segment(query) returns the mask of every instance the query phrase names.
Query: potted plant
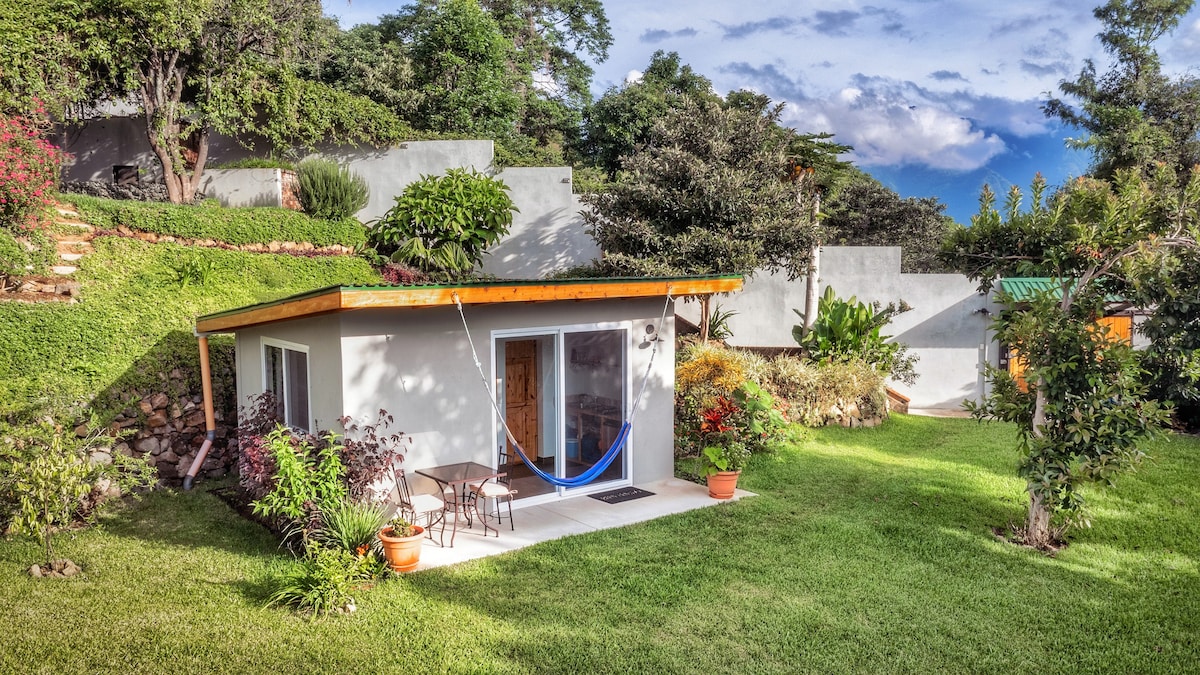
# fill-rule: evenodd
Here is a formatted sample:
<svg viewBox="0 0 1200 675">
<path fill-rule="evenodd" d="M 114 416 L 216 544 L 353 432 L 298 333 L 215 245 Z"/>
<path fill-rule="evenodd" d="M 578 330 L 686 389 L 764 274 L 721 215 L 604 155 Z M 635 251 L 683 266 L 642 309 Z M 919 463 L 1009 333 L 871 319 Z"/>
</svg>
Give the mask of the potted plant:
<svg viewBox="0 0 1200 675">
<path fill-rule="evenodd" d="M 700 455 L 701 473 L 706 479 L 710 496 L 717 499 L 729 499 L 733 497 L 739 475 L 750 455 L 749 449 L 744 443 L 726 435 L 722 438 L 714 439 L 715 443 L 704 447 Z"/>
<path fill-rule="evenodd" d="M 382 545 L 387 562 L 393 571 L 401 573 L 415 571 L 418 565 L 425 528 L 410 523 L 402 517 L 397 517 L 392 520 L 379 531 L 378 537 Z"/>
</svg>

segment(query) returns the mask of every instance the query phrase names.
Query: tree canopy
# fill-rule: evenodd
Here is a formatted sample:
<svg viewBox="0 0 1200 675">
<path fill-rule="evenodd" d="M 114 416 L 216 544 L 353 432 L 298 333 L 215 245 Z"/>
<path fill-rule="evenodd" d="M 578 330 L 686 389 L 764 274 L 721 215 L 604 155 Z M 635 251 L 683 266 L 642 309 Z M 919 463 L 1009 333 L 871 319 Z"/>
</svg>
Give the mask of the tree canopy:
<svg viewBox="0 0 1200 675">
<path fill-rule="evenodd" d="M 1154 45 L 1159 38 L 1175 29 L 1195 0 L 1111 0 L 1094 10 L 1094 15 L 1105 27 L 1098 37 L 1104 48 L 1115 60 L 1106 73 L 1098 73 L 1094 61 L 1088 60 L 1075 80 L 1061 82 L 1060 89 L 1066 98 L 1051 98 L 1043 107 L 1045 113 L 1085 132 L 1086 136 L 1074 141 L 1075 146 L 1092 150 L 1094 161 L 1091 173 L 1100 178 L 1112 178 L 1120 169 L 1133 169 L 1152 174 L 1157 163 L 1165 162 L 1182 175 L 1200 160 L 1200 80 L 1190 74 L 1173 79 L 1164 74 Z"/>
<path fill-rule="evenodd" d="M 209 134 L 216 131 L 246 140 L 260 135 L 278 147 L 310 147 L 322 140 L 384 143 L 399 136 L 399 119 L 381 106 L 299 76 L 294 66 L 304 61 L 321 29 L 321 6 L 317 0 L 292 2 L 203 0 L 91 0 L 84 2 L 35 0 L 15 10 L 10 2 L 0 12 L 0 22 L 17 25 L 26 20 L 44 43 L 21 39 L 19 48 L 9 53 L 0 78 L 14 86 L 6 105 L 18 106 L 34 97 L 45 97 L 54 110 L 78 109 L 110 102 L 135 105 L 145 117 L 147 139 L 163 170 L 164 178 L 172 202 L 191 201 L 207 160 Z"/>
<path fill-rule="evenodd" d="M 945 206 L 936 198 L 903 198 L 870 176 L 859 173 L 853 180 L 841 188 L 825 203 L 823 210 L 826 216 L 822 221 L 824 232 L 823 243 L 835 245 L 876 246 L 902 246 L 902 272 L 913 273 L 939 272 L 946 269 L 939 258 L 942 245 L 953 224 L 953 219 L 944 214 Z"/>
<path fill-rule="evenodd" d="M 1042 178 L 1033 183 L 1029 207 L 1022 208 L 1023 192 L 1014 187 L 1001 211 L 995 208 L 993 195 L 985 189 L 979 214 L 972 219 L 972 227 L 956 229 L 946 244 L 945 259 L 952 267 L 979 281 L 981 290 L 989 290 L 994 280 L 1004 276 L 1035 276 L 1055 279 L 1057 287 L 1025 303 L 1003 297 L 1008 309 L 994 324 L 997 339 L 1010 345 L 1026 365 L 1023 387 L 1004 370 L 988 368 L 992 389 L 985 402 L 970 406 L 977 416 L 1003 419 L 1018 424 L 1022 457 L 1019 474 L 1025 478 L 1030 499 L 1025 538 L 1032 546 L 1049 547 L 1058 528 L 1083 522 L 1081 484 L 1094 481 L 1110 483 L 1121 470 L 1137 463 L 1141 456 L 1140 445 L 1166 420 L 1166 413 L 1147 392 L 1144 373 L 1129 343 L 1114 339 L 1093 322 L 1106 311 L 1113 293 L 1134 292 L 1148 277 L 1147 271 L 1168 265 L 1182 250 L 1195 249 L 1200 231 L 1200 172 L 1193 173 L 1184 191 L 1176 190 L 1174 173 L 1163 168 L 1150 183 L 1131 171 L 1121 172 L 1114 183 L 1090 178 L 1078 179 L 1047 200 Z"/>
<path fill-rule="evenodd" d="M 603 252 L 602 266 L 610 273 L 653 276 L 687 274 L 753 273 L 757 269 L 782 269 L 794 277 L 804 272 L 808 248 L 817 226 L 799 196 L 796 184 L 786 179 L 790 171 L 789 142 L 793 139 L 778 126 L 779 107 L 759 112 L 727 106 L 718 101 L 685 99 L 680 107 L 669 111 L 651 130 L 645 146 L 624 160 L 624 174 L 607 192 L 586 197 L 593 210 L 583 214 Z"/>
<path fill-rule="evenodd" d="M 654 53 L 640 80 L 608 91 L 585 113 L 583 153 L 591 162 L 602 169 L 611 177 L 616 177 L 623 159 L 632 155 L 647 142 L 655 123 L 664 119 L 670 111 L 682 107 L 687 100 L 717 101 L 721 98 L 713 91 L 711 82 L 682 63 L 677 53 L 659 50 Z"/>
</svg>

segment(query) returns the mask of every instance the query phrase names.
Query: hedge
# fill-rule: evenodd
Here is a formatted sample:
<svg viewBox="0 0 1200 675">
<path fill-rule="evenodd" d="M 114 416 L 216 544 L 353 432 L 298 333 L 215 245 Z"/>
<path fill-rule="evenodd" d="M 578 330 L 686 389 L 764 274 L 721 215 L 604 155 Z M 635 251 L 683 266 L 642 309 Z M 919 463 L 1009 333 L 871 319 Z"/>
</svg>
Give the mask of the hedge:
<svg viewBox="0 0 1200 675">
<path fill-rule="evenodd" d="M 361 248 L 366 240 L 366 228 L 353 218 L 336 221 L 319 220 L 292 210 L 275 207 L 256 207 L 232 208 L 209 205 L 181 205 L 114 200 L 72 194 L 61 196 L 64 200 L 72 203 L 83 220 L 98 228 L 112 230 L 124 226 L 133 230 L 194 239 L 211 239 L 234 245 L 257 243 L 265 244 L 274 241 L 309 242 L 318 247 L 334 245 Z"/>
</svg>

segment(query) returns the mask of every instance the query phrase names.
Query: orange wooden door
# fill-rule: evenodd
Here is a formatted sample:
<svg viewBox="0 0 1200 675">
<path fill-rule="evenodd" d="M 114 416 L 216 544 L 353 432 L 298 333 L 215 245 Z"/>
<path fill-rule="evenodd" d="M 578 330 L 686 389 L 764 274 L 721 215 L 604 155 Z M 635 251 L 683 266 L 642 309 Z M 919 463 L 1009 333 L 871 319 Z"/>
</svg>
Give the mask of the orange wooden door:
<svg viewBox="0 0 1200 675">
<path fill-rule="evenodd" d="M 513 435 L 529 458 L 536 460 L 539 455 L 539 400 L 537 364 L 537 340 L 522 340 L 505 342 L 505 389 L 506 421 Z M 510 453 L 515 458 L 517 454 Z"/>
<path fill-rule="evenodd" d="M 1107 327 L 1107 334 L 1111 340 L 1132 343 L 1132 316 L 1110 316 L 1097 319 L 1096 324 Z M 1010 349 L 1009 354 L 1008 371 L 1021 391 L 1028 391 L 1028 385 L 1024 378 L 1027 363 L 1015 349 Z"/>
<path fill-rule="evenodd" d="M 1132 343 L 1132 317 L 1127 315 L 1125 316 L 1113 316 L 1103 317 L 1097 320 L 1097 324 L 1108 327 L 1108 334 L 1111 339 Z"/>
</svg>

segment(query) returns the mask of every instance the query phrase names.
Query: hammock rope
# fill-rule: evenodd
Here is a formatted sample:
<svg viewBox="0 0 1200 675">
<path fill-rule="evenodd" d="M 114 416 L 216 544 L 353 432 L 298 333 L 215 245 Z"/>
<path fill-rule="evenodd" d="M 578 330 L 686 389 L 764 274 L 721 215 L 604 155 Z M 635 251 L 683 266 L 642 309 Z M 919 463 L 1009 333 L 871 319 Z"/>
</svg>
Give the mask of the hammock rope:
<svg viewBox="0 0 1200 675">
<path fill-rule="evenodd" d="M 552 484 L 565 487 L 579 487 L 590 483 L 606 471 L 626 444 L 632 425 L 632 421 L 638 410 L 646 388 L 656 355 L 659 340 L 658 333 L 665 321 L 666 313 L 673 299 L 669 289 L 655 334 L 649 361 L 638 392 L 628 417 L 623 423 L 616 438 L 602 457 L 590 468 L 577 476 L 562 478 L 541 470 L 527 455 L 518 442 L 509 426 L 485 375 L 465 317 L 462 303 L 457 293 L 452 295 L 457 307 L 469 344 L 472 357 L 491 405 L 504 429 L 506 437 L 521 458 L 535 475 Z"/>
</svg>

